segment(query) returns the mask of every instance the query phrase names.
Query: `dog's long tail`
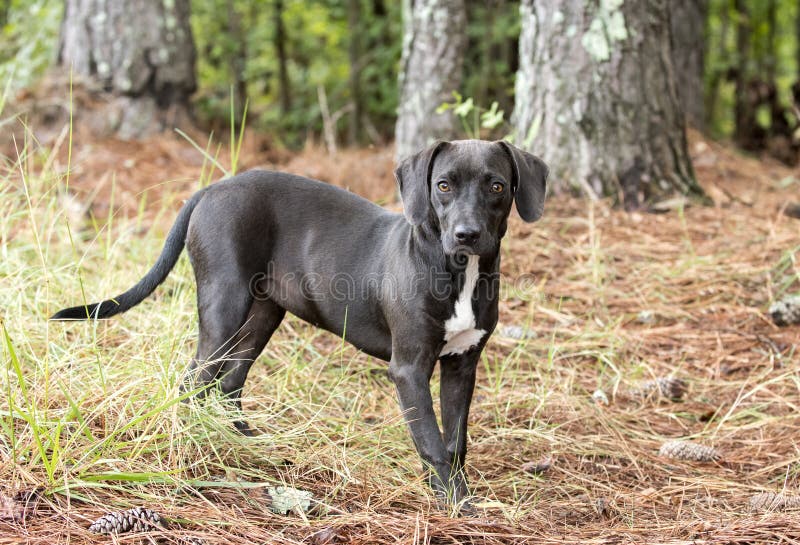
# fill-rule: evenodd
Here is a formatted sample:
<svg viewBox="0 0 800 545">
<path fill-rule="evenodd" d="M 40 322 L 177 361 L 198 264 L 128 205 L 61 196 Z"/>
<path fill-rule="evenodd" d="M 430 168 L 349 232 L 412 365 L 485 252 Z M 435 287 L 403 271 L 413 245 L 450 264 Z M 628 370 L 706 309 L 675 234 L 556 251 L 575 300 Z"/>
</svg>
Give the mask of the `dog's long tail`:
<svg viewBox="0 0 800 545">
<path fill-rule="evenodd" d="M 163 249 L 155 264 L 138 283 L 125 292 L 111 299 L 97 303 L 72 307 L 61 310 L 52 316 L 50 320 L 72 320 L 105 319 L 126 311 L 138 304 L 151 294 L 158 285 L 162 283 L 176 263 L 183 249 L 191 215 L 205 192 L 205 188 L 194 194 L 184 205 L 180 211 L 173 226 L 168 235 Z"/>
</svg>

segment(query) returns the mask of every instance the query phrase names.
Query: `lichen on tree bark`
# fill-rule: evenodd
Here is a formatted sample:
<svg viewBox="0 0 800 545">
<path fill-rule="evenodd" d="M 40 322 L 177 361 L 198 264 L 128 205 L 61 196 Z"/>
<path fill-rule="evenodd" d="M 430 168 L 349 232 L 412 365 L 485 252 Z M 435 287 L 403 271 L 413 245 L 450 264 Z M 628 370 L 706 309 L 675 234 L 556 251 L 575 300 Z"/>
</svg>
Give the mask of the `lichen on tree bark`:
<svg viewBox="0 0 800 545">
<path fill-rule="evenodd" d="M 701 195 L 702 191 L 695 180 L 687 148 L 683 113 L 678 99 L 670 55 L 668 0 L 551 0 L 547 2 L 523 0 L 521 5 L 520 68 L 516 84 L 516 107 L 512 118 L 518 143 L 543 157 L 551 168 L 552 187 L 571 190 L 593 196 L 615 196 L 629 208 L 639 207 L 644 202 L 661 200 L 675 193 Z"/>
</svg>

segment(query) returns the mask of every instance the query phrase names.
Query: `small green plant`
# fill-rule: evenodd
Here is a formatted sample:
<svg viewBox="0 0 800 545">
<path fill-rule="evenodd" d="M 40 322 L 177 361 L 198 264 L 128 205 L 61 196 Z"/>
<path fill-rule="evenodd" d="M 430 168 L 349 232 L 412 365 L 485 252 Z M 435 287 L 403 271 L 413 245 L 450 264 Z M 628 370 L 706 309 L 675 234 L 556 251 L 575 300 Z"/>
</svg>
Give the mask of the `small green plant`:
<svg viewBox="0 0 800 545">
<path fill-rule="evenodd" d="M 36 0 L 29 2 L 12 0 L 0 3 L 0 9 L 5 3 L 6 15 L 5 21 L 0 23 L 0 80 L 8 81 L 13 91 L 30 85 L 36 82 L 52 64 L 55 50 L 58 43 L 59 28 L 63 6 L 61 2 L 49 0 Z"/>
<path fill-rule="evenodd" d="M 490 132 L 504 125 L 505 121 L 504 114 L 504 110 L 500 110 L 497 101 L 494 101 L 489 109 L 475 105 L 473 98 L 469 97 L 465 98 L 458 92 L 453 92 L 454 102 L 446 102 L 442 104 L 437 108 L 436 113 L 440 115 L 450 110 L 458 117 L 466 134 L 470 138 L 480 138 L 485 129 Z"/>
<path fill-rule="evenodd" d="M 774 287 L 775 296 L 779 298 L 793 291 L 800 292 L 800 265 L 797 258 L 800 253 L 800 245 L 786 251 L 782 255 L 777 264 L 772 268 L 770 276 Z"/>
</svg>

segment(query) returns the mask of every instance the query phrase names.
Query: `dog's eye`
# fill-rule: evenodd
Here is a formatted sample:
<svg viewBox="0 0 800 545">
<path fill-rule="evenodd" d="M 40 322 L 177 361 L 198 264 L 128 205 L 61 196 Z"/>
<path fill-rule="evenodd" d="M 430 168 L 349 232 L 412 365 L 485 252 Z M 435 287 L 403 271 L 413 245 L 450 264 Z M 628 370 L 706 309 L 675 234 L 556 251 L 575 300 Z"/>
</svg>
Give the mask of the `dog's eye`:
<svg viewBox="0 0 800 545">
<path fill-rule="evenodd" d="M 448 182 L 446 181 L 439 181 L 437 184 L 437 188 L 442 192 L 449 192 L 451 189 Z"/>
<path fill-rule="evenodd" d="M 504 189 L 504 184 L 498 182 L 494 182 L 491 186 L 491 192 L 494 193 L 502 193 Z"/>
</svg>

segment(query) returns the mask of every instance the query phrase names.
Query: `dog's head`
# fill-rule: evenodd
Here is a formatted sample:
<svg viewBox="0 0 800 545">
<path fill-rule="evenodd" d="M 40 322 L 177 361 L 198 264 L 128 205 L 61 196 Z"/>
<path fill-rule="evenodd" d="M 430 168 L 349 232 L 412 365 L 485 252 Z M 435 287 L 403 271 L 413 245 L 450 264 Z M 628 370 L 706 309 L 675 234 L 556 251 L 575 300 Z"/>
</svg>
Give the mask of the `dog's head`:
<svg viewBox="0 0 800 545">
<path fill-rule="evenodd" d="M 438 227 L 445 254 L 452 255 L 459 252 L 476 255 L 490 255 L 497 251 L 500 240 L 505 233 L 508 214 L 513 200 L 521 217 L 528 222 L 536 221 L 542 214 L 546 189 L 547 167 L 540 159 L 504 141 L 491 142 L 478 140 L 465 140 L 450 142 L 438 142 L 426 149 L 403 160 L 395 171 L 408 221 L 415 226 L 430 223 Z"/>
</svg>

